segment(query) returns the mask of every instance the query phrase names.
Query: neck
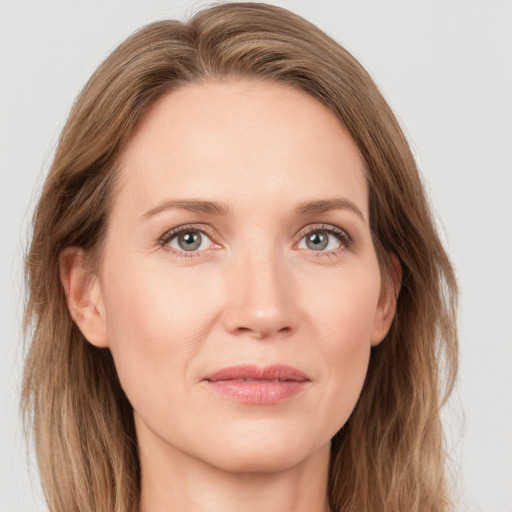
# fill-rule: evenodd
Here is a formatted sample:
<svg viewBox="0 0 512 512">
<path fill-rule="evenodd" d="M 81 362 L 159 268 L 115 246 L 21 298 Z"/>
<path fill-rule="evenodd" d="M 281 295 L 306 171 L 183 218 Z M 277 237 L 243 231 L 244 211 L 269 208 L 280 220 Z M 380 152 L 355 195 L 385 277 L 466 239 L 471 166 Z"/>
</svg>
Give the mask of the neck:
<svg viewBox="0 0 512 512">
<path fill-rule="evenodd" d="M 174 512 L 186 510 L 192 512 L 257 512 L 325 512 L 329 510 L 327 502 L 327 484 L 330 446 L 326 445 L 295 466 L 274 471 L 258 472 L 236 472 L 226 471 L 199 460 L 177 450 L 156 450 L 146 444 L 140 454 L 141 464 L 141 491 L 140 512 Z"/>
</svg>

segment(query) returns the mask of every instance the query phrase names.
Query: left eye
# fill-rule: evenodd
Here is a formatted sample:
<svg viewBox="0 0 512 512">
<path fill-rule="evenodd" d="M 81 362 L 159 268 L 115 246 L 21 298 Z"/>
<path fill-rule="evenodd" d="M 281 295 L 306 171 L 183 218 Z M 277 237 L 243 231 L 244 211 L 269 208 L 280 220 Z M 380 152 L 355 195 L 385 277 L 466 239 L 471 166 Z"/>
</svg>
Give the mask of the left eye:
<svg viewBox="0 0 512 512">
<path fill-rule="evenodd" d="M 171 235 L 166 241 L 166 245 L 178 251 L 183 251 L 190 252 L 206 250 L 213 246 L 212 240 L 204 233 L 202 231 L 189 229 Z"/>
<path fill-rule="evenodd" d="M 343 246 L 348 245 L 342 234 L 332 231 L 324 229 L 318 229 L 309 232 L 299 241 L 298 248 L 301 249 L 306 249 L 319 252 L 323 251 L 327 252 L 342 248 Z"/>
</svg>

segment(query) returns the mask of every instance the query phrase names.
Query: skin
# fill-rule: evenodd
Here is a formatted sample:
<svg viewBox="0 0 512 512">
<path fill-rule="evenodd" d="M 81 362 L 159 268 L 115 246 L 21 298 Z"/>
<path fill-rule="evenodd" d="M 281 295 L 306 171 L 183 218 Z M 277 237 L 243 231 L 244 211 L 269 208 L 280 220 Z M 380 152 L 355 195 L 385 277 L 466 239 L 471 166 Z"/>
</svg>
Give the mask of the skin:
<svg viewBox="0 0 512 512">
<path fill-rule="evenodd" d="M 87 339 L 96 346 L 111 349 L 124 391 L 133 405 L 142 467 L 141 511 L 232 511 L 303 512 L 325 511 L 330 439 L 346 422 L 356 404 L 366 374 L 371 347 L 381 342 L 390 326 L 395 306 L 394 292 L 383 282 L 370 233 L 368 195 L 363 162 L 353 141 L 331 111 L 309 95 L 283 85 L 246 81 L 189 85 L 162 98 L 146 117 L 124 153 L 100 269 L 91 278 L 80 249 L 68 248 L 61 257 L 62 277 L 72 315 Z M 290 365 L 304 372 L 310 380 L 299 394 L 270 405 L 247 404 L 215 392 L 203 378 L 212 372 L 241 363 Z M 207 231 L 197 251 L 183 251 L 176 236 L 161 240 L 167 232 L 181 225 Z M 169 201 L 221 202 L 230 212 L 200 212 L 169 205 Z M 337 199 L 336 208 L 298 212 L 298 204 Z M 321 249 L 306 242 L 306 234 L 327 237 L 328 245 Z M 342 230 L 342 239 L 327 230 Z"/>
</svg>

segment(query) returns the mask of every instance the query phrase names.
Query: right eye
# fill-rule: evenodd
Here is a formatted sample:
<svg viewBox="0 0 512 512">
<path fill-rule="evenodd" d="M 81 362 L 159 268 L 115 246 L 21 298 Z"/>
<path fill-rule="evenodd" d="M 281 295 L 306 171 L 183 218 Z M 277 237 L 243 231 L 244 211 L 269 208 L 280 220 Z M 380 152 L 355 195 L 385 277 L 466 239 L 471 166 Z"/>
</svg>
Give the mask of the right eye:
<svg viewBox="0 0 512 512">
<path fill-rule="evenodd" d="M 196 253 L 217 247 L 216 245 L 205 231 L 196 227 L 188 226 L 182 226 L 166 233 L 161 239 L 160 243 L 162 246 L 170 249 L 179 256 L 187 257 L 199 255 Z"/>
</svg>

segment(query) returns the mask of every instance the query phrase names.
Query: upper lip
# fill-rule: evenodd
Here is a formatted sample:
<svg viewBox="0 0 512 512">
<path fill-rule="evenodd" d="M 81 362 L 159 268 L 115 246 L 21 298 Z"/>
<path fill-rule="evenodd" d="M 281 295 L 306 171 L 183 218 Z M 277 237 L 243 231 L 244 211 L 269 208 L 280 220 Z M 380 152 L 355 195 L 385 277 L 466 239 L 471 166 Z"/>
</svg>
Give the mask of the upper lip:
<svg viewBox="0 0 512 512">
<path fill-rule="evenodd" d="M 305 373 L 293 367 L 286 365 L 273 365 L 262 367 L 255 365 L 244 364 L 235 366 L 227 367 L 207 375 L 203 380 L 215 382 L 218 381 L 237 380 L 260 381 L 290 381 L 303 382 L 310 380 Z"/>
</svg>

